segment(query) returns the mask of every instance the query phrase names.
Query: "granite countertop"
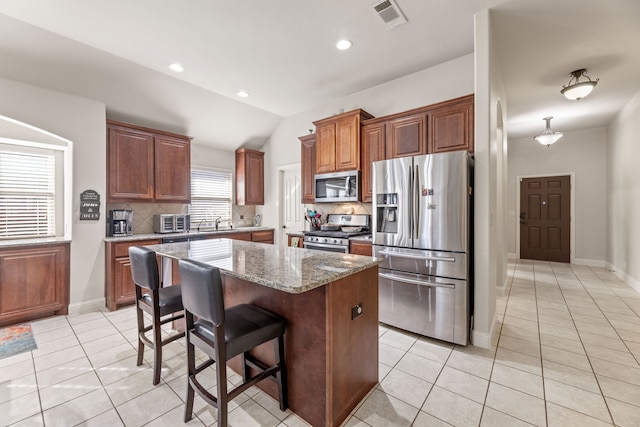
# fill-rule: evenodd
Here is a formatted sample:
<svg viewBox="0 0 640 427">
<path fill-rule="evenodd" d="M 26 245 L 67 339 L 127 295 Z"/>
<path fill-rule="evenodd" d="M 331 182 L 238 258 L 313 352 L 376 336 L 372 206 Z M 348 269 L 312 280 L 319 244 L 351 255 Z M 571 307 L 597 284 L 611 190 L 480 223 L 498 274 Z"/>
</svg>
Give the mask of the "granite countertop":
<svg viewBox="0 0 640 427">
<path fill-rule="evenodd" d="M 129 236 L 115 237 L 107 237 L 103 240 L 106 242 L 118 242 L 142 240 L 153 239 L 160 239 L 166 237 L 189 236 L 224 236 L 225 234 L 247 232 L 274 230 L 273 228 L 267 227 L 241 227 L 237 228 L 228 228 L 216 230 L 207 230 L 198 232 L 192 229 L 190 232 L 172 233 L 160 233 L 138 234 L 134 234 Z"/>
<path fill-rule="evenodd" d="M 368 235 L 362 235 L 350 237 L 349 240 L 356 241 L 372 243 L 372 235 L 370 234 L 366 234 Z"/>
<path fill-rule="evenodd" d="M 290 293 L 302 293 L 330 283 L 358 272 L 379 265 L 380 259 L 373 257 L 304 249 L 300 248 L 220 238 L 178 243 L 173 243 L 147 246 L 163 256 L 178 259 L 187 258 L 203 262 L 218 267 L 222 273 L 251 282 Z"/>
<path fill-rule="evenodd" d="M 72 241 L 66 238 L 60 237 L 45 237 L 41 238 L 18 239 L 4 240 L 0 240 L 0 248 L 3 247 L 31 246 L 36 245 L 44 245 L 62 243 L 69 243 Z"/>
</svg>

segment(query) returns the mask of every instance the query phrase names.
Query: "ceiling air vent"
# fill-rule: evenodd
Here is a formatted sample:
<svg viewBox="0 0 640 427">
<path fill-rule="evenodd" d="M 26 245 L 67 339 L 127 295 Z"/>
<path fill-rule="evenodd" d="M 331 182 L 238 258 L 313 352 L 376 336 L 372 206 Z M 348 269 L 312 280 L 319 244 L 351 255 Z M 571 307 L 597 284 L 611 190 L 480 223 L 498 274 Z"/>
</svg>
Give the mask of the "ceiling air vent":
<svg viewBox="0 0 640 427">
<path fill-rule="evenodd" d="M 398 26 L 407 22 L 407 20 L 404 16 L 402 12 L 394 1 L 390 0 L 382 0 L 378 1 L 372 5 L 375 11 L 385 24 L 388 30 L 390 30 Z"/>
</svg>

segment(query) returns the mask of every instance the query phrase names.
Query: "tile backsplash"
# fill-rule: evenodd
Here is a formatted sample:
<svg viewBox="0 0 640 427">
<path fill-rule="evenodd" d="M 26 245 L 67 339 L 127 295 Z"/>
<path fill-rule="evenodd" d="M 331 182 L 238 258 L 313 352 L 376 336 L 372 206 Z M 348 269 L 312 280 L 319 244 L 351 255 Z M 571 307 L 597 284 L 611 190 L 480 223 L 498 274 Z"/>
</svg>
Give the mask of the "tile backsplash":
<svg viewBox="0 0 640 427">
<path fill-rule="evenodd" d="M 322 223 L 326 223 L 328 214 L 365 214 L 372 215 L 372 203 L 367 203 L 356 202 L 352 203 L 331 203 L 309 204 L 302 205 L 303 210 L 307 209 L 318 212 L 322 215 L 321 218 Z M 310 224 L 305 221 L 305 230 L 310 230 Z"/>
<path fill-rule="evenodd" d="M 108 217 L 108 210 L 117 209 L 129 209 L 133 210 L 133 234 L 148 234 L 153 233 L 153 215 L 158 214 L 188 214 L 188 204 L 158 203 L 110 203 L 106 208 L 105 217 Z M 234 227 L 246 226 L 253 225 L 253 219 L 256 211 L 255 206 L 240 206 L 232 205 L 232 223 Z"/>
</svg>

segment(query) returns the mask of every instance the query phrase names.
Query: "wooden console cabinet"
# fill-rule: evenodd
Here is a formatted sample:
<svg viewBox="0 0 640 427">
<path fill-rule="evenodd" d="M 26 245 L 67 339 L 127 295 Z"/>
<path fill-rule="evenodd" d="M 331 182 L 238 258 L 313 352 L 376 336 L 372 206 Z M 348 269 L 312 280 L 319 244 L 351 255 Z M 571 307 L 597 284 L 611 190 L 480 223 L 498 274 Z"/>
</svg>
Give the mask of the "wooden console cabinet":
<svg viewBox="0 0 640 427">
<path fill-rule="evenodd" d="M 191 173 L 190 138 L 185 136 L 115 121 L 107 120 L 107 202 L 166 202 L 189 203 L 191 196 L 190 179 Z"/>
<path fill-rule="evenodd" d="M 236 151 L 236 205 L 264 205 L 264 152 L 242 148 Z"/>
<path fill-rule="evenodd" d="M 70 267 L 70 243 L 55 243 L 42 245 L 30 245 L 4 248 L 0 249 L 0 326 L 8 325 L 55 314 L 67 314 L 69 305 Z"/>
</svg>

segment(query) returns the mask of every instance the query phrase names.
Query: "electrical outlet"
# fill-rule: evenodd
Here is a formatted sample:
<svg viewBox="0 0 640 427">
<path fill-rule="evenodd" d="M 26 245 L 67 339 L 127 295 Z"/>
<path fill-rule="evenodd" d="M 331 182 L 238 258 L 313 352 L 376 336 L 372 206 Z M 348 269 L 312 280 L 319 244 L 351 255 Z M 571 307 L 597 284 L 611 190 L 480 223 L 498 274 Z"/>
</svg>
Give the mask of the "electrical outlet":
<svg viewBox="0 0 640 427">
<path fill-rule="evenodd" d="M 351 310 L 351 319 L 353 320 L 358 317 L 363 313 L 362 303 L 358 303 L 358 304 L 352 307 Z"/>
</svg>

